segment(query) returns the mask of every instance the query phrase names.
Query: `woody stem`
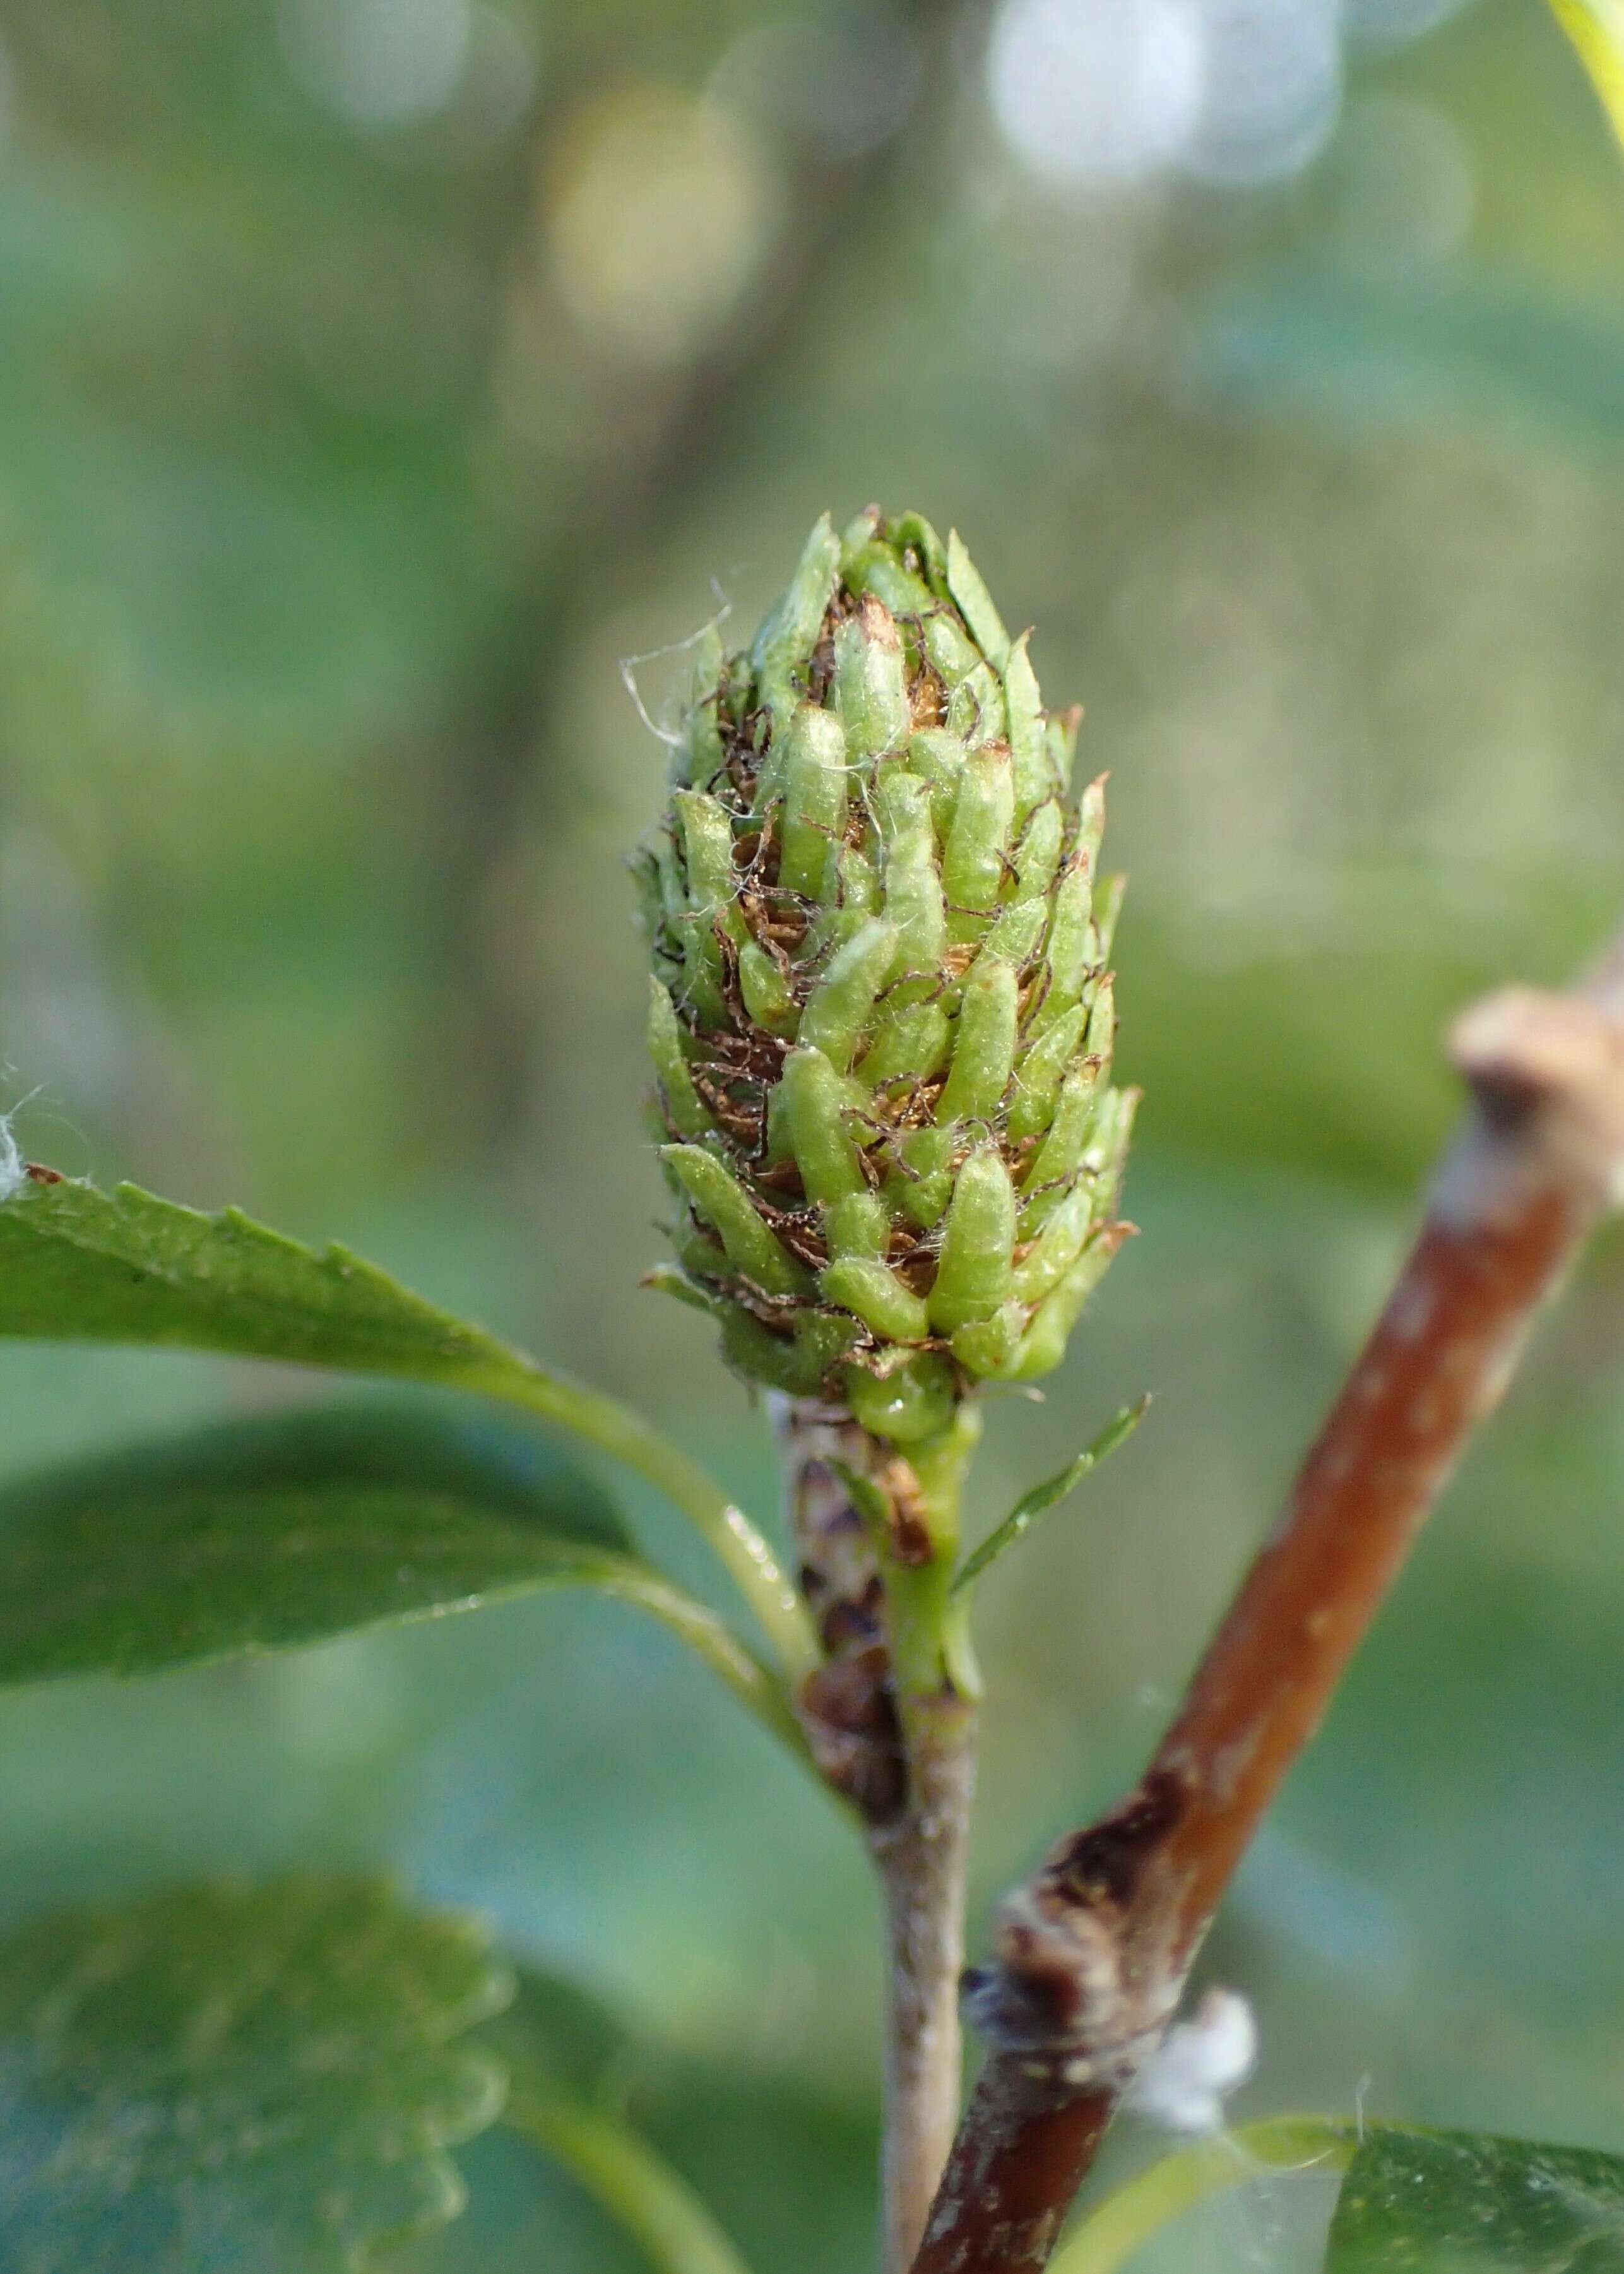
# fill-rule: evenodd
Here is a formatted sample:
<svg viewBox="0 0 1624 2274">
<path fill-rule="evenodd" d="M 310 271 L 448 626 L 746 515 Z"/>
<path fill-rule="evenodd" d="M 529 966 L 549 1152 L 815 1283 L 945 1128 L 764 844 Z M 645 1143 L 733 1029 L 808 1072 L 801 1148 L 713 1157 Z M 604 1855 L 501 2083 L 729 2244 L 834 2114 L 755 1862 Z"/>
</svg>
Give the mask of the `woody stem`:
<svg viewBox="0 0 1624 2274">
<path fill-rule="evenodd" d="M 961 2042 L 957 1999 L 963 1962 L 966 1871 L 975 1756 L 976 1680 L 951 1590 L 964 1469 L 980 1428 L 974 1415 L 959 1414 L 945 1431 L 904 1454 L 867 1433 L 842 1409 L 784 1401 L 778 1411 L 800 1581 L 829 1656 L 801 1687 L 797 1702 L 813 1752 L 829 1781 L 861 1810 L 883 1892 L 889 1954 L 882 2162 L 883 2263 L 888 2274 L 902 2274 L 913 2259 L 952 2139 L 960 2102 Z"/>
<path fill-rule="evenodd" d="M 1143 1780 L 1117 1810 L 1061 1843 L 1003 1909 L 996 1962 L 976 1984 L 975 2009 L 992 2046 L 944 2175 L 914 2274 L 1034 2274 L 1048 2260 L 1071 2200 L 1126 2087 L 1159 2039 L 1219 1901 L 1285 1774 L 1318 1726 L 1352 1654 L 1471 1433 L 1503 1395 L 1532 1318 L 1624 1181 L 1624 940 L 1586 989 L 1566 997 L 1510 989 L 1470 1013 L 1455 1028 L 1452 1055 L 1474 1095 L 1473 1112 L 1445 1164 L 1400 1279 L 1299 1474 L 1284 1511 L 1246 1573 Z"/>
</svg>

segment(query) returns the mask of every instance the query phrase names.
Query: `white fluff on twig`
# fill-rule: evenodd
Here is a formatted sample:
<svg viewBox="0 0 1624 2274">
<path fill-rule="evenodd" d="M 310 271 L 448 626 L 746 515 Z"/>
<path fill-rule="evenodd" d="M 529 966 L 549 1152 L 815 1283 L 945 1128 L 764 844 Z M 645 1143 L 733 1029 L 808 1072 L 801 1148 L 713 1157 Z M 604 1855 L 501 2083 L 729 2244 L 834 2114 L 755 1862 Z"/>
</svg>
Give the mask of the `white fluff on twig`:
<svg viewBox="0 0 1624 2274">
<path fill-rule="evenodd" d="M 1205 1992 L 1189 2018 L 1175 2024 L 1129 2090 L 1124 2105 L 1139 2116 L 1174 2132 L 1199 2135 L 1222 2130 L 1224 2098 L 1249 2075 L 1257 2059 L 1258 2037 L 1255 2019 L 1248 2001 L 1237 1992 L 1214 1987 Z"/>
</svg>

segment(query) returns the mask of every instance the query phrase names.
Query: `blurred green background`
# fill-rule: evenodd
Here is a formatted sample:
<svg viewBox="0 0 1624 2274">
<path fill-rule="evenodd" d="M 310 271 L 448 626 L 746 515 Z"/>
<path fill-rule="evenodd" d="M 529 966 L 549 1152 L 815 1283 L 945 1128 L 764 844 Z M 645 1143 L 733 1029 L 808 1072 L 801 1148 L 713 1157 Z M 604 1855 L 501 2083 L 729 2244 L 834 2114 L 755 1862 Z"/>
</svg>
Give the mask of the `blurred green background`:
<svg viewBox="0 0 1624 2274">
<path fill-rule="evenodd" d="M 1045 0 L 782 8 L 739 0 L 4 0 L 0 12 L 0 1094 L 34 1156 L 346 1242 L 656 1412 L 762 1508 L 774 1495 L 769 1437 L 692 1317 L 642 1291 L 661 1198 L 638 1123 L 643 990 L 621 855 L 656 801 L 662 757 L 617 667 L 658 725 L 677 666 L 658 651 L 726 604 L 743 638 L 822 508 L 914 504 L 964 532 L 1055 701 L 1086 698 L 1085 755 L 1113 774 L 1109 852 L 1133 879 L 1117 953 L 1124 1061 L 1147 1091 L 1127 1207 L 1141 1228 L 1041 1404 L 995 1403 L 975 1502 L 984 1525 L 1145 1388 L 1158 1402 L 1134 1445 L 985 1591 L 989 1707 L 974 1935 L 1001 1886 L 1132 1774 L 1380 1294 L 1453 1108 L 1437 1038 L 1449 1008 L 1492 979 L 1562 975 L 1614 917 L 1624 834 L 1624 176 L 1578 71 L 1536 0 Z M 762 2270 L 817 2274 L 868 2263 L 879 1987 L 872 1891 L 835 1818 L 666 1638 L 610 1608 L 563 1600 L 137 1686 L 45 1689 L 0 1701 L 0 1906 L 311 1857 L 383 1864 L 598 1990 L 632 2028 L 625 2093 Z M 1462 1479 L 1244 1871 L 1204 1965 L 1257 2000 L 1264 2057 L 1242 2109 L 1319 2104 L 1623 2146 L 1624 1248 L 1596 1254 Z M 328 1393 L 307 1378 L 171 1358 L 16 1346 L 0 1352 L 4 1470 L 208 1415 Z M 416 2268 L 629 2270 L 628 2248 L 515 2142 L 471 2150 L 474 2209 Z M 1314 2182 L 1199 2214 L 1158 2262 L 1201 2273 L 1312 2263 Z M 634 1502 L 649 1540 L 702 1586 L 713 1577 L 658 1508 Z M 1155 2151 L 1124 2127 L 1113 2169 Z"/>
</svg>

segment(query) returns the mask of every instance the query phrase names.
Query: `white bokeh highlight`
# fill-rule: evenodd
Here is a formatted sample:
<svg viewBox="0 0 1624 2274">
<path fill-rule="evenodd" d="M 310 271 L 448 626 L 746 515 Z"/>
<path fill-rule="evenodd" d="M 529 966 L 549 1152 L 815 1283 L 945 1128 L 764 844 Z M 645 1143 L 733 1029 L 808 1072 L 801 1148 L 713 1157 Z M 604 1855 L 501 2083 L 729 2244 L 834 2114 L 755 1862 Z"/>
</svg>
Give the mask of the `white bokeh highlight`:
<svg viewBox="0 0 1624 2274">
<path fill-rule="evenodd" d="M 988 52 L 987 88 L 993 114 L 1009 143 L 1033 170 L 1057 183 L 1079 185 L 1139 181 L 1162 170 L 1177 158 L 1197 128 L 1202 110 L 1203 51 L 1199 11 L 1191 0 L 1004 0 L 994 24 Z"/>
<path fill-rule="evenodd" d="M 279 32 L 289 71 L 313 99 L 355 127 L 377 130 L 413 125 L 433 117 L 448 108 L 457 93 L 467 61 L 473 27 L 471 0 L 279 0 Z"/>
<path fill-rule="evenodd" d="M 1342 108 L 1345 49 L 1350 41 L 1393 46 L 1433 27 L 1465 0 L 1000 0 L 987 45 L 984 76 L 986 98 L 1004 141 L 1028 172 L 1050 184 L 1081 192 L 1180 175 L 1215 186 L 1242 188 L 1289 179 L 1303 172 L 1324 150 L 1337 128 Z"/>
</svg>

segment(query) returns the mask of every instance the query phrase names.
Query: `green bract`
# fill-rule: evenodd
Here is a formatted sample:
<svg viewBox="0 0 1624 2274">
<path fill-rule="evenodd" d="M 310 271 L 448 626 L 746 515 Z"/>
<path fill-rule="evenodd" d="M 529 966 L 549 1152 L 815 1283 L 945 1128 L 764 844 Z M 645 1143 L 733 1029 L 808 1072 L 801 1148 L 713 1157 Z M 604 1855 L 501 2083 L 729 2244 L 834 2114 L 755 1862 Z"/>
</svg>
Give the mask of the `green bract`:
<svg viewBox="0 0 1624 2274">
<path fill-rule="evenodd" d="M 1136 1094 L 1109 1082 L 1115 1021 L 1109 957 L 1120 881 L 1097 878 L 1104 779 L 1071 799 L 1068 785 L 1080 711 L 1045 712 L 1023 636 L 1011 642 L 956 534 L 944 546 L 925 521 L 868 508 L 839 537 L 826 516 L 811 533 L 790 586 L 747 652 L 726 656 L 714 629 L 699 642 L 693 697 L 675 750 L 669 808 L 635 859 L 653 968 L 650 1025 L 662 1156 L 678 1206 L 675 1269 L 656 1277 L 721 1320 L 726 1356 L 745 1376 L 794 1394 L 838 1399 L 874 1432 L 904 1442 L 934 1434 L 975 1382 L 1033 1380 L 1058 1364 L 1071 1328 L 1124 1233 L 1116 1209 Z"/>
</svg>

